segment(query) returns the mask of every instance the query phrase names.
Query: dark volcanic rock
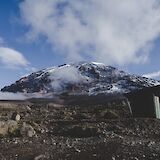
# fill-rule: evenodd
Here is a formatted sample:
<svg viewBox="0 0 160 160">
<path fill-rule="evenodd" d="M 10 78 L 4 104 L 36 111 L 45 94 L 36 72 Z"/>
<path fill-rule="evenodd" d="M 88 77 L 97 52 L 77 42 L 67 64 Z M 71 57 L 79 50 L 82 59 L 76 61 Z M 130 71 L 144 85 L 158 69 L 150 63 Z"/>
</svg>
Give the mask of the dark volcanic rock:
<svg viewBox="0 0 160 160">
<path fill-rule="evenodd" d="M 57 95 L 64 93 L 67 94 L 82 95 L 80 94 L 95 95 L 102 93 L 108 94 L 111 93 L 124 93 L 143 88 L 148 87 L 159 85 L 160 83 L 159 81 L 154 80 L 143 77 L 128 74 L 113 67 L 104 65 L 104 64 L 93 62 L 90 63 L 86 62 L 81 62 L 79 63 L 65 64 L 57 67 L 53 67 L 38 71 L 24 77 L 17 81 L 13 84 L 9 86 L 2 88 L 1 91 L 6 92 L 12 92 L 17 93 L 15 92 L 32 93 L 37 92 L 42 94 L 51 93 Z"/>
<path fill-rule="evenodd" d="M 156 119 L 131 118 L 131 115 L 128 108 L 124 102 L 120 104 L 120 101 L 115 101 L 108 103 L 90 103 L 81 105 L 77 105 L 75 100 L 73 104 L 65 103 L 65 105 L 60 104 L 56 104 L 53 102 L 44 102 L 39 101 L 30 103 L 26 102 L 0 102 L 0 120 L 7 124 L 9 119 L 16 109 L 21 116 L 20 122 L 15 121 L 16 127 L 20 127 L 20 137 L 14 134 L 10 134 L 0 137 L 0 159 L 9 160 L 15 159 L 32 160 L 36 159 L 59 160 L 121 160 L 156 160 L 160 159 L 160 120 Z M 31 130 L 37 132 L 33 136 L 28 136 L 27 132 Z M 119 116 L 117 117 L 108 116 L 108 110 L 111 114 L 115 113 Z M 13 106 L 9 108 L 5 106 Z M 80 115 L 77 119 L 76 115 Z M 102 102 L 103 97 L 99 102 Z"/>
</svg>

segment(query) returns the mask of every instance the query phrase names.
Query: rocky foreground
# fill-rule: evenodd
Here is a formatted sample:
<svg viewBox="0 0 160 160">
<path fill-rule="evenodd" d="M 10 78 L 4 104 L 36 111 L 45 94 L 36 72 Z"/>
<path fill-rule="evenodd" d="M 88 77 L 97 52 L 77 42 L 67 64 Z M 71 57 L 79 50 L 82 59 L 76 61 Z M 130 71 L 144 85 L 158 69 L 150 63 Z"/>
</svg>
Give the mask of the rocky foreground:
<svg viewBox="0 0 160 160">
<path fill-rule="evenodd" d="M 74 102 L 70 103 L 59 103 L 43 101 L 0 101 L 0 159 L 3 160 L 59 160 L 141 160 L 145 159 L 154 160 L 160 160 L 160 120 L 156 119 L 133 118 L 125 100 L 121 101 L 114 101 L 106 103 L 82 103 L 78 105 Z"/>
</svg>

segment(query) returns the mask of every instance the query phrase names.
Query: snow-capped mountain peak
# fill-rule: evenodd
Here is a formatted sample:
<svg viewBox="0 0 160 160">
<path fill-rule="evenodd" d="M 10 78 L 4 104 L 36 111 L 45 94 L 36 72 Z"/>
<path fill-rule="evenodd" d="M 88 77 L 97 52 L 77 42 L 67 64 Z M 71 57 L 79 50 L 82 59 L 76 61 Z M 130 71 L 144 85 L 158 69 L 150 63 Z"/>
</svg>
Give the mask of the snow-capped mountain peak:
<svg viewBox="0 0 160 160">
<path fill-rule="evenodd" d="M 118 69 L 111 66 L 106 66 L 105 64 L 96 62 L 80 62 L 78 63 L 74 63 L 59 65 L 61 66 L 47 68 L 31 74 L 22 78 L 11 85 L 3 88 L 2 91 L 13 92 L 35 93 L 36 92 L 46 94 L 44 93 L 49 93 L 58 94 L 66 92 L 72 94 L 88 94 L 90 95 L 102 93 L 108 94 L 109 93 L 125 93 L 146 87 L 150 87 L 160 85 L 160 82 L 158 81 L 134 75 L 130 75 L 123 71 L 119 71 Z"/>
</svg>

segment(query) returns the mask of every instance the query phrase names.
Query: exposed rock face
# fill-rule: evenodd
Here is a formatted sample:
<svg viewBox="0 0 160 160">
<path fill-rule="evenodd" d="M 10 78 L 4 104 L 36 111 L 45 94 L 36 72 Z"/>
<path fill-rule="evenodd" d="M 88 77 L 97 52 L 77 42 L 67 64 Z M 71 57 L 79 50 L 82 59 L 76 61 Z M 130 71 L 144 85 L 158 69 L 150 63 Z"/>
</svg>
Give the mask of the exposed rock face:
<svg viewBox="0 0 160 160">
<path fill-rule="evenodd" d="M 24 77 L 17 81 L 13 84 L 9 86 L 4 87 L 1 91 L 6 92 L 11 92 L 36 93 L 43 94 L 49 96 L 65 93 L 74 94 L 80 94 L 95 95 L 101 93 L 106 93 L 104 94 L 113 93 L 124 93 L 129 92 L 134 90 L 153 86 L 160 85 L 159 81 L 154 80 L 143 77 L 128 74 L 113 67 L 104 65 L 104 64 L 93 62 L 89 63 L 85 62 L 78 63 L 66 64 L 57 67 L 53 67 L 38 71 L 33 73 L 28 76 Z"/>
</svg>

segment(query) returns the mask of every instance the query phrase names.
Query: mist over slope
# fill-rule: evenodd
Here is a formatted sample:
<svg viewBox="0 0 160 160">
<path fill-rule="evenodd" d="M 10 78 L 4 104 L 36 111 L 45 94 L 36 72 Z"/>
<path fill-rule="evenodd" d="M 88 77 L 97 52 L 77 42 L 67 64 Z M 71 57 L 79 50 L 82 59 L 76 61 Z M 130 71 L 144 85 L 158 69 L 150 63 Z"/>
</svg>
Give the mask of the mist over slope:
<svg viewBox="0 0 160 160">
<path fill-rule="evenodd" d="M 78 63 L 73 63 L 61 65 L 60 66 L 47 68 L 31 74 L 22 78 L 14 83 L 1 89 L 2 92 L 10 92 L 15 93 L 19 92 L 24 93 L 38 93 L 44 95 L 44 94 L 51 95 L 58 95 L 64 93 L 75 94 L 75 95 L 79 94 L 96 95 L 102 93 L 108 94 L 113 93 L 125 93 L 129 92 L 146 87 L 150 87 L 160 85 L 160 82 L 155 80 L 139 76 L 129 74 L 123 71 L 121 71 L 116 68 L 109 66 L 104 65 L 103 63 L 91 62 L 80 62 Z"/>
</svg>

